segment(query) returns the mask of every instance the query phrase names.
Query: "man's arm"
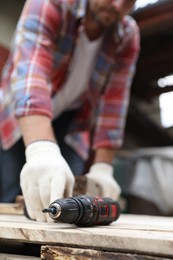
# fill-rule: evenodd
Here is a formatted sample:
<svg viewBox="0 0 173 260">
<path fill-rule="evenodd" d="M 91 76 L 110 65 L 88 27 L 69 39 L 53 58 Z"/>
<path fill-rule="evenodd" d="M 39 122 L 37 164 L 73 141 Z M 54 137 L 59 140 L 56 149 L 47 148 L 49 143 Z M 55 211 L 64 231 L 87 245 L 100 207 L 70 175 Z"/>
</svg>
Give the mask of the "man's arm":
<svg viewBox="0 0 173 260">
<path fill-rule="evenodd" d="M 31 219 L 40 221 L 44 221 L 48 220 L 48 216 L 42 213 L 42 209 L 48 206 L 50 202 L 58 198 L 67 197 L 72 196 L 74 183 L 74 177 L 72 172 L 69 166 L 61 154 L 59 147 L 55 142 L 56 142 L 51 124 L 51 120 L 49 117 L 38 115 L 33 115 L 31 116 L 21 117 L 19 120 L 19 124 L 21 129 L 24 142 L 26 146 L 25 154 L 26 156 L 26 162 L 21 171 L 20 176 L 20 184 L 24 198 L 27 211 Z"/>
<path fill-rule="evenodd" d="M 94 163 L 104 162 L 105 163 L 112 164 L 115 157 L 116 152 L 115 149 L 111 148 L 113 149 L 109 148 L 98 148 L 96 151 L 94 161 Z"/>
<path fill-rule="evenodd" d="M 22 117 L 18 119 L 20 128 L 22 133 L 23 139 L 26 147 L 27 146 L 34 141 L 41 140 L 56 141 L 51 124 L 51 119 L 48 117 L 40 115 L 32 115 L 28 116 Z"/>
</svg>

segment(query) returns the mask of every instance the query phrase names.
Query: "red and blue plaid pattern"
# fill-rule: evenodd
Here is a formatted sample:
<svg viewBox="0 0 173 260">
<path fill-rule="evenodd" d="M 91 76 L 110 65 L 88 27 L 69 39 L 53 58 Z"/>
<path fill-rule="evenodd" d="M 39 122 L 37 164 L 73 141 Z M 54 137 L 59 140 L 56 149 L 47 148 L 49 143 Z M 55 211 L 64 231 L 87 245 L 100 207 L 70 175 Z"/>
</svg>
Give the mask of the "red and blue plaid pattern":
<svg viewBox="0 0 173 260">
<path fill-rule="evenodd" d="M 18 117 L 37 114 L 47 116 L 52 118 L 52 108 L 51 97 L 62 88 L 69 71 L 69 66 L 78 35 L 79 29 L 82 29 L 78 15 L 79 7 L 83 6 L 83 12 L 79 13 L 85 15 L 85 7 L 88 0 L 36 0 L 28 0 L 25 5 L 24 9 L 19 20 L 14 37 L 12 48 L 8 61 L 5 66 L 2 75 L 1 85 L 3 93 L 1 108 L 0 129 L 1 142 L 3 149 L 9 149 L 21 136 L 17 121 Z M 118 148 L 122 145 L 125 121 L 129 102 L 130 88 L 134 74 L 136 62 L 140 48 L 140 40 L 138 27 L 132 17 L 126 16 L 121 23 L 116 24 L 113 28 L 110 29 L 104 37 L 103 43 L 97 57 L 96 64 L 90 79 L 87 92 L 80 98 L 81 102 L 81 109 L 72 122 L 67 139 L 78 151 L 86 159 L 89 145 L 86 137 L 86 133 L 95 122 L 96 124 L 95 133 L 93 139 L 93 149 L 100 147 Z"/>
</svg>

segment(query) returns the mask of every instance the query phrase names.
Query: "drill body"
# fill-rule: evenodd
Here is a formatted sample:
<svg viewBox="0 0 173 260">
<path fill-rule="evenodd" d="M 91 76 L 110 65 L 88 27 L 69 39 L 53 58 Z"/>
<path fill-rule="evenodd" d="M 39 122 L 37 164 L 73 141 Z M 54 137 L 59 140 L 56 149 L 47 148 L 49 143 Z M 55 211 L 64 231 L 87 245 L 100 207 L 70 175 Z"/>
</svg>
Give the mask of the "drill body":
<svg viewBox="0 0 173 260">
<path fill-rule="evenodd" d="M 81 226 L 104 225 L 108 225 L 113 222 L 117 220 L 120 214 L 120 208 L 118 202 L 113 200 L 110 198 L 105 198 L 97 196 L 93 197 L 82 195 L 66 198 L 58 199 L 51 203 L 48 208 L 43 210 L 44 213 L 48 212 L 51 218 L 58 222 L 62 222 L 72 224 L 76 224 L 77 226 Z"/>
</svg>

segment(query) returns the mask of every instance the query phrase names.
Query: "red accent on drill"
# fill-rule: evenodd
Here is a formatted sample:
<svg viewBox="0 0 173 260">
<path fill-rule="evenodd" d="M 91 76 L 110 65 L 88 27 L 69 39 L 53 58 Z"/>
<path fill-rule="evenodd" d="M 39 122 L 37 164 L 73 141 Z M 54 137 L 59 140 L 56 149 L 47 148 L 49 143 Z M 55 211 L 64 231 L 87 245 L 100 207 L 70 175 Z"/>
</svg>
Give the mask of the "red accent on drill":
<svg viewBox="0 0 173 260">
<path fill-rule="evenodd" d="M 119 218 L 120 212 L 120 207 L 117 201 L 115 201 L 110 198 L 106 198 L 97 196 L 95 197 L 91 197 L 83 195 L 73 197 L 58 199 L 56 200 L 49 205 L 48 209 L 43 209 L 44 213 L 48 212 L 51 218 L 55 220 L 55 222 L 60 222 L 72 224 L 76 224 L 78 226 L 83 226 L 104 225 L 108 225 Z"/>
</svg>

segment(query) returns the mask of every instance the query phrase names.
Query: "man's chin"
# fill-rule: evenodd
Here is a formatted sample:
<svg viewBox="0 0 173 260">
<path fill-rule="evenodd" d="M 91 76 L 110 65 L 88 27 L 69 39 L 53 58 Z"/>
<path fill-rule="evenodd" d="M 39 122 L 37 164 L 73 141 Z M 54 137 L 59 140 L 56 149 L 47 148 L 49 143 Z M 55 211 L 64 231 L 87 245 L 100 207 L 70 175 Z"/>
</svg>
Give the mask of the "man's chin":
<svg viewBox="0 0 173 260">
<path fill-rule="evenodd" d="M 97 23 L 101 25 L 99 26 L 105 27 L 103 28 L 108 28 L 115 24 L 116 23 L 115 19 L 110 19 L 110 17 L 104 18 L 106 19 L 101 19 L 101 17 L 98 17 L 97 19 Z"/>
<path fill-rule="evenodd" d="M 101 27 L 107 29 L 105 28 L 109 28 L 113 26 L 114 23 L 115 25 L 115 21 L 113 24 L 113 22 L 105 21 L 100 21 L 99 23 Z"/>
<path fill-rule="evenodd" d="M 112 19 L 106 18 L 108 19 L 103 19 L 102 17 L 98 16 L 94 13 L 93 12 L 93 17 L 98 26 L 102 28 L 106 28 L 104 29 L 111 27 L 114 23 L 115 25 L 115 21 L 110 20 Z"/>
</svg>

